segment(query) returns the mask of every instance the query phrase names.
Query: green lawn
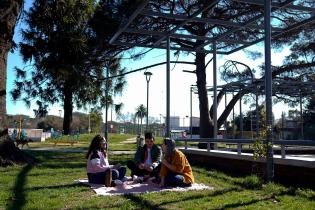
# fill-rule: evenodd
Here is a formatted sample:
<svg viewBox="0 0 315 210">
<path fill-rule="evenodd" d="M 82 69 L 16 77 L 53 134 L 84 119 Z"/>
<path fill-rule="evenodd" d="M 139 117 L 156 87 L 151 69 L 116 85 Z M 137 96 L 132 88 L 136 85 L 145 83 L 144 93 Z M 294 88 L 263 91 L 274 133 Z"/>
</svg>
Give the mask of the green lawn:
<svg viewBox="0 0 315 210">
<path fill-rule="evenodd" d="M 81 134 L 78 136 L 67 136 L 67 135 L 60 137 L 56 139 L 48 139 L 44 142 L 33 142 L 29 143 L 30 148 L 40 148 L 44 147 L 47 148 L 52 147 L 57 148 L 88 149 L 90 143 L 92 139 L 96 134 Z M 123 143 L 128 139 L 137 137 L 135 135 L 127 134 L 109 134 L 109 149 L 113 151 L 116 150 L 135 150 L 137 144 L 133 143 Z M 72 145 L 68 144 L 72 141 L 76 142 Z M 57 142 L 57 144 L 53 143 Z"/>
<path fill-rule="evenodd" d="M 105 196 L 95 196 L 94 192 L 88 187 L 75 182 L 76 179 L 86 177 L 85 171 L 86 161 L 83 153 L 48 152 L 38 151 L 29 151 L 29 153 L 36 157 L 38 161 L 37 166 L 17 166 L 5 168 L 0 168 L 0 209 L 315 209 L 315 192 L 309 189 L 302 189 L 290 187 L 286 187 L 276 184 L 262 185 L 257 177 L 248 177 L 242 178 L 232 177 L 216 171 L 203 167 L 193 166 L 194 175 L 197 182 L 206 184 L 215 188 L 213 190 L 182 192 L 169 192 L 134 195 L 103 197 Z M 124 164 L 134 156 L 130 155 L 116 155 L 109 157 L 111 163 L 116 163 L 119 161 Z"/>
</svg>

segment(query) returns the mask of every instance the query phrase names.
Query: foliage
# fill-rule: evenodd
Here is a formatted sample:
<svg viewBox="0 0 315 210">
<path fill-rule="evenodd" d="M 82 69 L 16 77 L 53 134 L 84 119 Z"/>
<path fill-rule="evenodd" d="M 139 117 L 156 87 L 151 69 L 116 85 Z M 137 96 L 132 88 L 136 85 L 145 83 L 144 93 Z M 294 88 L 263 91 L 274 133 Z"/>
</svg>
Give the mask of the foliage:
<svg viewBox="0 0 315 210">
<path fill-rule="evenodd" d="M 315 98 L 313 95 L 308 101 L 304 111 L 303 114 L 303 119 L 304 137 L 305 139 L 314 140 L 315 138 Z"/>
<path fill-rule="evenodd" d="M 253 175 L 249 176 L 248 176 L 243 179 L 243 183 L 244 187 L 246 187 L 248 189 L 260 189 L 262 187 L 263 181 L 260 177 Z"/>
<path fill-rule="evenodd" d="M 48 113 L 47 108 L 48 110 L 48 104 L 45 104 L 40 101 L 37 100 L 36 103 L 38 105 L 38 109 L 34 109 L 34 111 L 33 109 L 35 117 L 40 118 L 45 117 Z"/>
<path fill-rule="evenodd" d="M 142 121 L 145 116 L 146 116 L 147 112 L 147 108 L 142 104 L 140 104 L 136 109 L 135 117 L 138 118 L 138 124 L 139 128 L 138 129 L 138 133 L 140 133 L 141 135 L 142 131 Z M 139 125 L 139 121 L 140 119 L 140 123 Z"/>
<path fill-rule="evenodd" d="M 115 87 L 114 92 L 116 93 L 122 90 L 124 83 L 123 77 L 116 79 L 106 80 L 107 87 L 104 86 L 105 69 L 111 75 L 120 74 L 122 70 L 119 65 L 120 60 L 112 57 L 110 49 L 99 45 L 97 36 L 93 31 L 93 27 L 89 24 L 94 13 L 95 7 L 94 1 L 90 0 L 50 1 L 36 0 L 28 13 L 27 11 L 25 21 L 28 27 L 22 31 L 23 41 L 20 45 L 21 53 L 25 62 L 30 62 L 31 69 L 17 69 L 17 79 L 15 82 L 16 88 L 11 92 L 14 100 L 20 98 L 29 106 L 32 99 L 36 98 L 41 101 L 52 104 L 62 102 L 64 107 L 64 120 L 63 129 L 65 133 L 69 133 L 72 117 L 73 105 L 80 108 L 88 104 L 102 104 L 110 98 L 105 99 L 103 95 L 105 88 Z"/>
<path fill-rule="evenodd" d="M 102 112 L 101 112 L 97 109 L 92 109 L 90 113 L 90 126 L 92 133 L 99 133 L 101 132 L 102 124 Z"/>
<path fill-rule="evenodd" d="M 268 135 L 267 131 L 268 133 L 267 127 L 266 129 L 260 130 L 260 134 L 258 138 L 257 136 L 254 141 L 253 148 L 253 156 L 254 160 L 256 160 L 262 158 L 266 158 L 267 156 L 267 149 L 273 146 L 271 142 L 270 141 L 267 145 L 266 143 L 267 135 Z"/>
</svg>

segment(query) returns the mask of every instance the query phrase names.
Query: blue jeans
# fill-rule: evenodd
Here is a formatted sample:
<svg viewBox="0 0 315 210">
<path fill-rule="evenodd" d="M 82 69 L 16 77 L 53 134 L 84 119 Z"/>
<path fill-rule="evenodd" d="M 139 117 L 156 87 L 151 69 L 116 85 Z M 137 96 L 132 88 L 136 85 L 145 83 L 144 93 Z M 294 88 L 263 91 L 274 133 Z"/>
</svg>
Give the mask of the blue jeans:
<svg viewBox="0 0 315 210">
<path fill-rule="evenodd" d="M 180 187 L 187 187 L 192 185 L 190 184 L 184 183 L 184 177 L 180 174 L 169 171 L 166 176 L 165 179 L 165 186 Z"/>
<path fill-rule="evenodd" d="M 123 177 L 124 179 L 124 177 L 126 173 L 126 167 L 121 167 L 118 169 L 112 169 L 112 180 L 116 180 L 117 179 L 121 180 Z"/>
<path fill-rule="evenodd" d="M 87 173 L 89 183 L 98 184 L 105 184 L 105 178 L 106 174 L 105 171 L 104 172 L 92 173 Z M 120 180 L 125 176 L 126 172 L 126 167 L 121 167 L 118 169 L 112 169 L 112 180 L 120 179 Z"/>
</svg>

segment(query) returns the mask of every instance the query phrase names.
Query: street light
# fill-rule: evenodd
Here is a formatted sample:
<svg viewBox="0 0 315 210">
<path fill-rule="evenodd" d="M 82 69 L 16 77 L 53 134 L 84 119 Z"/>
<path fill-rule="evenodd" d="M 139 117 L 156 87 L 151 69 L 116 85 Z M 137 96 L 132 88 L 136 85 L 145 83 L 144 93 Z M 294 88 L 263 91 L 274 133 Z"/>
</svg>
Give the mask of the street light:
<svg viewBox="0 0 315 210">
<path fill-rule="evenodd" d="M 146 131 L 148 131 L 148 116 L 149 108 L 148 104 L 149 100 L 149 84 L 152 73 L 148 71 L 144 72 L 145 77 L 146 75 L 147 87 L 147 106 L 146 121 Z"/>
</svg>

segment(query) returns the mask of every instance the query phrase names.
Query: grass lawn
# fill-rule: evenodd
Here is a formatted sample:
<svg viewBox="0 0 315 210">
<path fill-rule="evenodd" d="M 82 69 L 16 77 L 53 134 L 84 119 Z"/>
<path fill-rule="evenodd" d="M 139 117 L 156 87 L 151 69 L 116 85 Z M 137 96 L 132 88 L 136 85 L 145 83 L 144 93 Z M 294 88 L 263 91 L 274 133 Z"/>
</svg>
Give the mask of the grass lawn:
<svg viewBox="0 0 315 210">
<path fill-rule="evenodd" d="M 39 163 L 35 166 L 17 166 L 4 168 L 0 168 L 0 209 L 315 209 L 315 192 L 309 189 L 302 189 L 290 187 L 286 187 L 275 184 L 262 185 L 257 177 L 244 177 L 242 178 L 232 177 L 205 167 L 193 166 L 193 170 L 195 178 L 198 183 L 203 183 L 214 187 L 214 190 L 182 192 L 173 192 L 153 193 L 137 195 L 113 196 L 109 197 L 97 196 L 86 186 L 74 182 L 75 179 L 86 177 L 85 167 L 86 163 L 83 153 L 48 152 L 44 151 L 29 151 L 29 153 L 36 157 Z M 109 157 L 111 163 L 116 163 L 119 161 L 124 164 L 134 155 L 116 155 Z"/>
<path fill-rule="evenodd" d="M 71 136 L 67 135 L 60 137 L 56 139 L 48 139 L 44 142 L 33 142 L 29 143 L 30 148 L 40 148 L 44 147 L 47 148 L 51 147 L 58 148 L 84 149 L 88 149 L 90 143 L 93 138 L 96 134 L 81 134 L 78 136 Z M 124 141 L 131 138 L 135 138 L 136 136 L 135 135 L 127 134 L 109 134 L 109 149 L 113 151 L 116 150 L 135 150 L 136 148 L 136 144 L 134 143 L 125 143 Z M 71 140 L 72 141 L 76 142 L 72 145 L 70 145 Z M 57 142 L 57 144 L 54 143 Z"/>
</svg>

